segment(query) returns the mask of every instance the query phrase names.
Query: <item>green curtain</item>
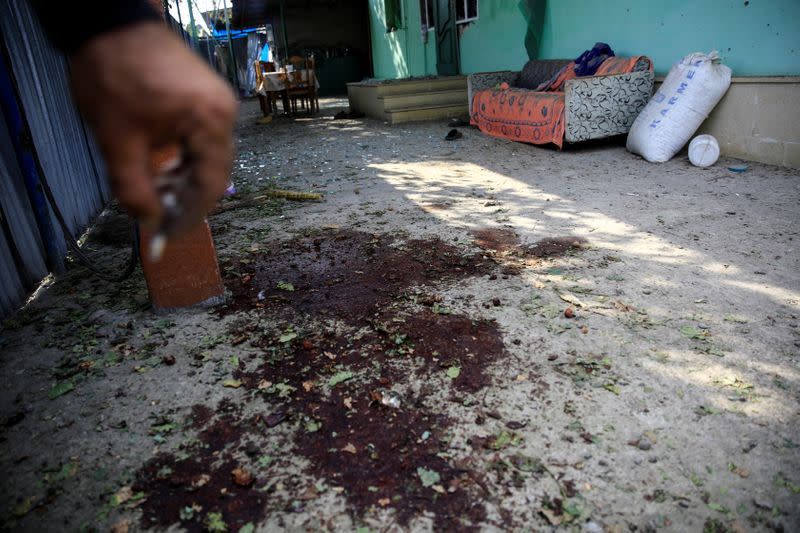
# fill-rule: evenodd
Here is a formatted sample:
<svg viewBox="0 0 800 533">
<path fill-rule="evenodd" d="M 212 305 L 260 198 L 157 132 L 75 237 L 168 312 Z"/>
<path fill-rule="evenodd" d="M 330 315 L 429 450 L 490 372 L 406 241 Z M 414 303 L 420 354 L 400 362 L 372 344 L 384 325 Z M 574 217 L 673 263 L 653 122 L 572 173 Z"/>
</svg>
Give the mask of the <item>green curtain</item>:
<svg viewBox="0 0 800 533">
<path fill-rule="evenodd" d="M 388 33 L 396 30 L 402 27 L 402 17 L 401 0 L 384 0 L 385 16 L 386 32 Z"/>
</svg>

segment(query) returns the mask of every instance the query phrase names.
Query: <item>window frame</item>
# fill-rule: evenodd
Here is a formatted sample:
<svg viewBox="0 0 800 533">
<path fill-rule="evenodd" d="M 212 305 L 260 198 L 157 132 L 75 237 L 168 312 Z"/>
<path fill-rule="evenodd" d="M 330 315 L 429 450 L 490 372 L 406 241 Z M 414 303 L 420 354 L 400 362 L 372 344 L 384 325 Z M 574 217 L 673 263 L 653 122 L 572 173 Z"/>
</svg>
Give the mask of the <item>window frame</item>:
<svg viewBox="0 0 800 533">
<path fill-rule="evenodd" d="M 466 24 L 475 21 L 479 18 L 479 0 L 475 0 L 475 14 L 473 17 L 469 17 L 469 4 L 470 0 L 455 0 L 456 2 L 460 2 L 464 9 L 464 13 L 467 18 L 459 19 L 458 16 L 458 11 L 456 8 L 456 25 Z"/>
<path fill-rule="evenodd" d="M 420 0 L 420 24 L 421 28 L 427 28 L 423 31 L 429 32 L 435 30 L 435 18 L 433 12 L 433 2 L 436 0 Z M 423 11 L 423 3 L 425 8 Z"/>
</svg>

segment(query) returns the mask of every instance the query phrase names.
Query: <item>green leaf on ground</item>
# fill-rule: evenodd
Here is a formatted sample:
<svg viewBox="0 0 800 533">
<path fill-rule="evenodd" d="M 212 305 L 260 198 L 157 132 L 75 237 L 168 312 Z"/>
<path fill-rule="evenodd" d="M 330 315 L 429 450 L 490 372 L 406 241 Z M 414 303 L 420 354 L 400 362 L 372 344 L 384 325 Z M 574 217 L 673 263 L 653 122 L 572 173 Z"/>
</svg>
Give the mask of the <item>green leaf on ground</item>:
<svg viewBox="0 0 800 533">
<path fill-rule="evenodd" d="M 223 382 L 223 387 L 234 388 L 239 388 L 242 384 L 243 383 L 239 380 L 233 379 L 228 379 Z"/>
<path fill-rule="evenodd" d="M 297 389 L 291 385 L 284 383 L 276 383 L 267 391 L 272 393 L 277 392 L 279 397 L 283 398 L 287 398 Z"/>
<path fill-rule="evenodd" d="M 285 291 L 292 292 L 296 289 L 292 283 L 281 281 L 280 280 L 277 284 L 277 289 Z"/>
<path fill-rule="evenodd" d="M 699 349 L 696 348 L 699 352 L 706 353 L 710 355 L 713 355 L 717 357 L 724 357 L 725 353 L 720 347 L 711 344 L 700 347 Z"/>
<path fill-rule="evenodd" d="M 424 487 L 430 487 L 440 482 L 441 478 L 438 472 L 421 467 L 417 467 L 417 473 Z"/>
<path fill-rule="evenodd" d="M 706 406 L 702 405 L 698 405 L 694 410 L 694 413 L 700 416 L 705 416 L 709 415 L 718 414 L 719 412 L 718 410 L 711 407 Z"/>
<path fill-rule="evenodd" d="M 280 336 L 278 340 L 283 343 L 287 343 L 291 341 L 296 338 L 297 338 L 298 334 L 296 332 L 292 331 L 287 331 Z"/>
<path fill-rule="evenodd" d="M 680 329 L 680 333 L 686 337 L 692 339 L 700 340 L 704 340 L 708 338 L 709 334 L 707 330 L 702 330 L 693 326 L 682 326 Z"/>
<path fill-rule="evenodd" d="M 695 486 L 699 487 L 704 486 L 705 482 L 698 474 L 694 473 L 690 476 L 691 483 L 692 482 Z"/>
<path fill-rule="evenodd" d="M 613 393 L 618 396 L 620 394 L 621 390 L 619 386 L 615 384 L 609 383 L 608 383 L 603 386 L 603 388 Z"/>
<path fill-rule="evenodd" d="M 165 434 L 171 432 L 178 427 L 178 424 L 170 422 L 161 424 L 155 425 L 151 427 L 151 433 Z"/>
<path fill-rule="evenodd" d="M 353 373 L 349 371 L 340 371 L 335 374 L 330 378 L 329 383 L 329 387 L 334 387 L 338 384 L 348 380 L 353 377 Z"/>
<path fill-rule="evenodd" d="M 501 450 L 511 446 L 517 446 L 523 442 L 523 438 L 519 435 L 512 432 L 503 431 L 490 442 L 490 447 L 495 450 Z"/>
<path fill-rule="evenodd" d="M 206 530 L 211 533 L 221 533 L 229 531 L 227 525 L 224 521 L 222 513 L 218 512 L 211 512 L 206 515 L 205 522 Z"/>
<path fill-rule="evenodd" d="M 709 508 L 715 511 L 726 514 L 730 512 L 730 510 L 723 506 L 717 503 L 713 502 L 710 502 L 707 504 Z"/>
<path fill-rule="evenodd" d="M 461 372 L 461 368 L 457 366 L 450 366 L 446 371 L 447 378 L 454 379 L 458 378 Z"/>
<path fill-rule="evenodd" d="M 71 381 L 63 381 L 54 386 L 48 393 L 48 397 L 52 400 L 70 392 L 75 389 L 75 384 Z"/>
<path fill-rule="evenodd" d="M 33 504 L 36 500 L 36 496 L 30 496 L 18 504 L 12 509 L 12 513 L 15 517 L 20 518 L 27 514 L 33 508 Z"/>
<path fill-rule="evenodd" d="M 305 428 L 306 432 L 311 433 L 317 432 L 322 426 L 321 422 L 309 417 L 305 422 Z"/>
<path fill-rule="evenodd" d="M 437 303 L 434 303 L 432 307 L 432 312 L 435 314 L 441 314 L 443 315 L 452 314 L 452 311 L 448 308 Z"/>
<path fill-rule="evenodd" d="M 581 511 L 574 502 L 566 502 L 563 506 L 563 511 L 569 515 L 576 517 L 580 516 Z"/>
<path fill-rule="evenodd" d="M 534 458 L 523 455 L 515 455 L 509 458 L 512 465 L 513 465 L 522 472 L 543 473 L 546 469 L 539 459 Z"/>
<path fill-rule="evenodd" d="M 800 487 L 784 477 L 782 473 L 778 473 L 775 478 L 775 483 L 777 486 L 784 487 L 788 489 L 795 494 L 800 494 Z"/>
<path fill-rule="evenodd" d="M 539 307 L 539 314 L 546 318 L 551 319 L 555 318 L 561 314 L 561 310 L 560 306 L 552 304 L 547 305 Z"/>
</svg>

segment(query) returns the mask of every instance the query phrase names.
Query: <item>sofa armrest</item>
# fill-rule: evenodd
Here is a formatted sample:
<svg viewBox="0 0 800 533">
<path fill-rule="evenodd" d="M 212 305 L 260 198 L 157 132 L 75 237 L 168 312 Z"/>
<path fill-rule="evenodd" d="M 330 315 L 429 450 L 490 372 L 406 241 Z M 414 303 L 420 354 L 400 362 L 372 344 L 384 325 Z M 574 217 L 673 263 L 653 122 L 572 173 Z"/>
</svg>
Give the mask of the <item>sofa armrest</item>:
<svg viewBox="0 0 800 533">
<path fill-rule="evenodd" d="M 644 71 L 621 74 L 575 78 L 565 83 L 565 141 L 575 142 L 627 133 L 638 115 L 652 96 L 654 77 L 653 71 Z"/>
<path fill-rule="evenodd" d="M 492 88 L 504 82 L 512 86 L 516 83 L 519 73 L 518 71 L 498 71 L 492 72 L 470 74 L 467 81 L 468 87 L 468 105 L 471 113 L 472 105 L 472 99 L 475 92 L 486 89 Z"/>
</svg>

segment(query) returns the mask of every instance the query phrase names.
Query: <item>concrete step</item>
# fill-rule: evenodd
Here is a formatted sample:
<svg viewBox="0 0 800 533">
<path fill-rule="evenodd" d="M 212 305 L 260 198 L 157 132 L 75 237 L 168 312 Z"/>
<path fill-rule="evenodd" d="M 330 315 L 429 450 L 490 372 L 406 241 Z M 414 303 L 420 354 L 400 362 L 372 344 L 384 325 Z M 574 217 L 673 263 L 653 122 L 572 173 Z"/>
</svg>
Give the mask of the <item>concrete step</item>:
<svg viewBox="0 0 800 533">
<path fill-rule="evenodd" d="M 394 124 L 416 121 L 436 120 L 445 118 L 464 117 L 468 115 L 468 108 L 465 102 L 461 104 L 444 104 L 421 106 L 416 106 L 408 108 L 397 108 L 386 112 L 389 123 Z"/>
<path fill-rule="evenodd" d="M 379 96 L 378 98 L 383 101 L 385 111 L 391 111 L 397 109 L 407 109 L 417 107 L 421 107 L 444 104 L 458 105 L 467 102 L 467 89 L 449 89 L 445 90 L 430 91 L 392 95 Z"/>
<path fill-rule="evenodd" d="M 462 89 L 466 90 L 467 86 L 467 78 L 464 76 L 454 76 L 450 77 L 429 78 L 416 80 L 399 80 L 383 84 L 377 86 L 378 96 L 387 96 L 416 93 L 428 91 L 434 91 Z"/>
</svg>

